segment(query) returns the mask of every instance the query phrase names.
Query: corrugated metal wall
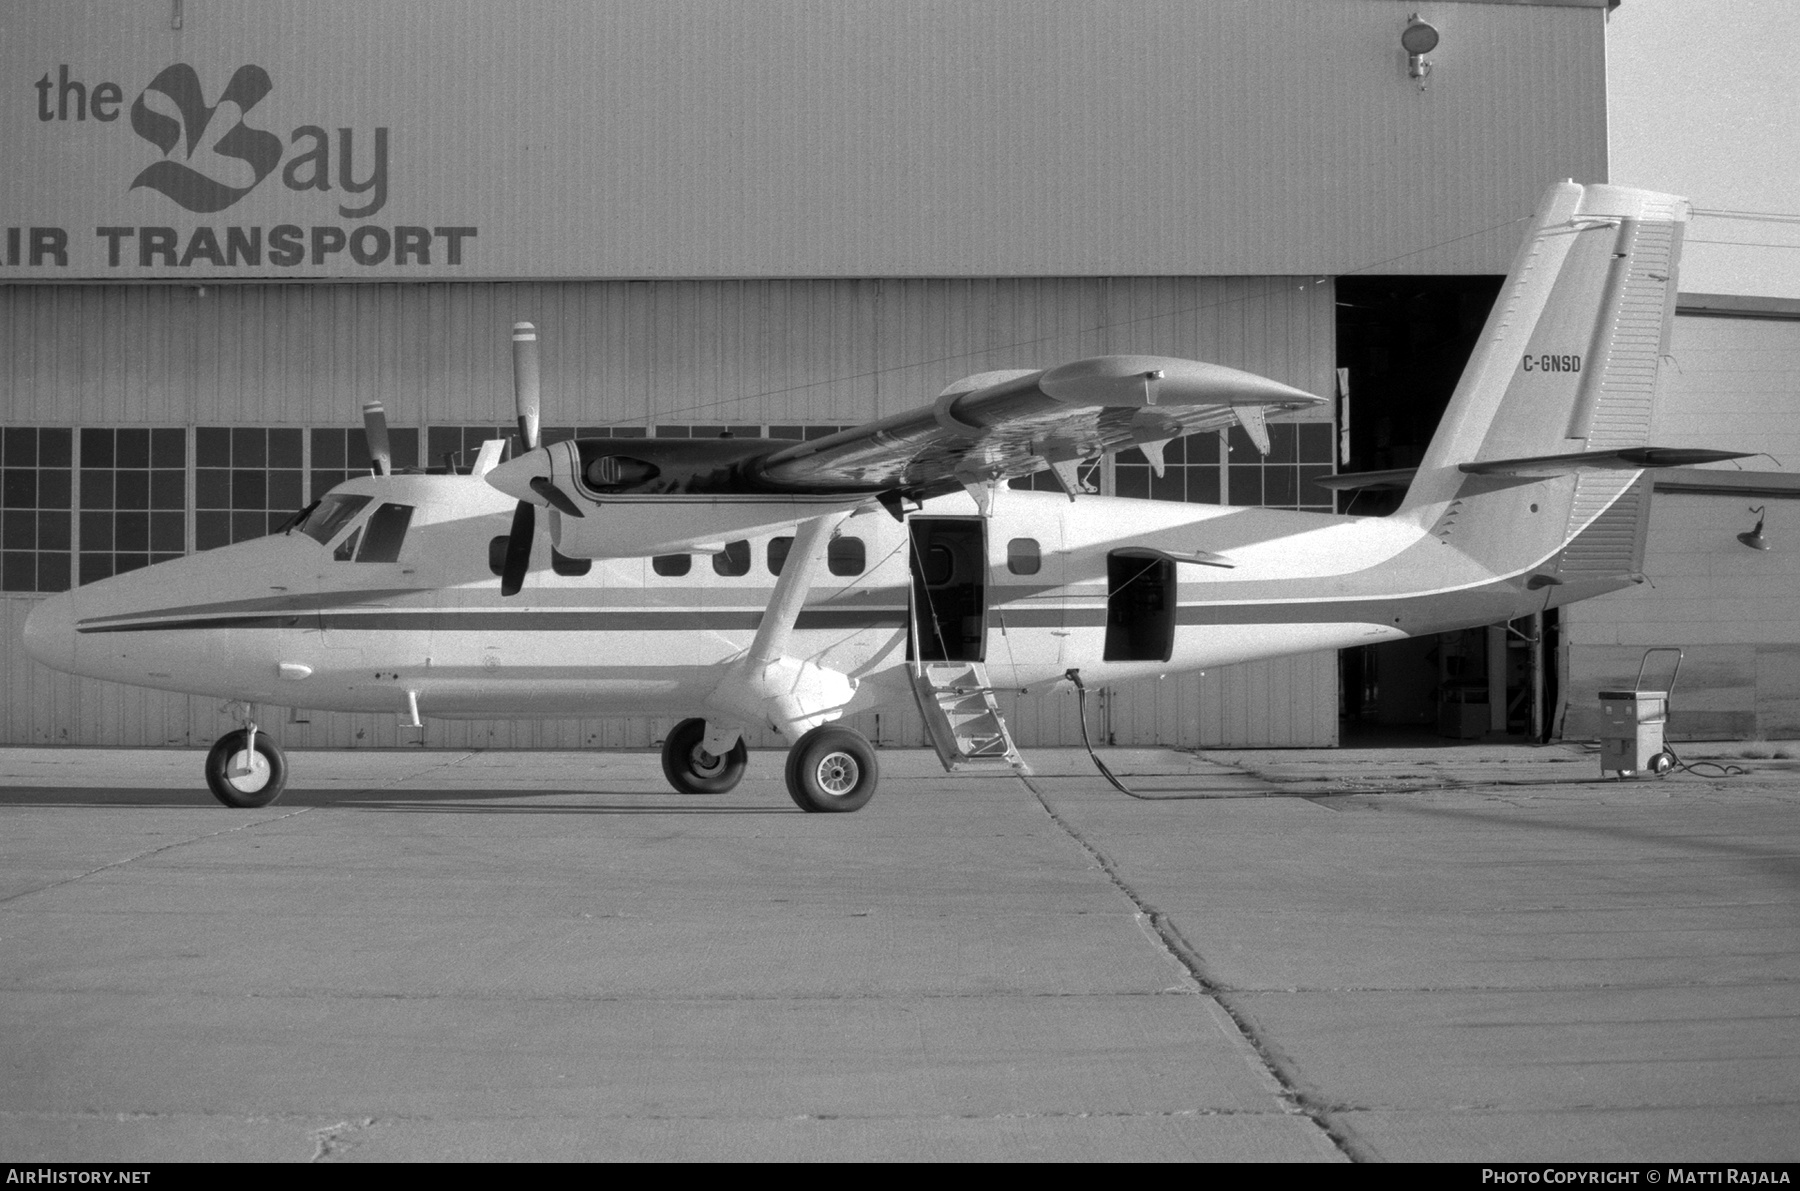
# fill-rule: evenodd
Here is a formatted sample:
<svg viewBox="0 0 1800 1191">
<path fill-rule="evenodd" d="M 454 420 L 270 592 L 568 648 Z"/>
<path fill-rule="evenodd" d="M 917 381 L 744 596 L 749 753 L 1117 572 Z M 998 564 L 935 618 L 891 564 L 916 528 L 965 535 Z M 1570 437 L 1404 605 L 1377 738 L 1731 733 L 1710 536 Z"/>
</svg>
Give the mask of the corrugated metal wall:
<svg viewBox="0 0 1800 1191">
<path fill-rule="evenodd" d="M 1316 277 L 1215 279 L 1127 278 L 958 281 L 624 282 L 382 286 L 0 287 L 0 421 L 10 425 L 358 425 L 361 400 L 382 398 L 395 426 L 511 421 L 510 324 L 522 317 L 543 329 L 546 423 L 854 423 L 929 402 L 952 379 L 991 368 L 1048 366 L 1094 353 L 1147 352 L 1213 360 L 1325 394 L 1333 391 L 1334 287 Z M 1119 690 L 1103 708 L 1118 743 L 1326 745 L 1335 742 L 1336 666 L 1331 654 L 1230 668 Z M 8 680 L 5 743 L 207 744 L 228 726 L 213 702 L 59 677 L 23 657 L 18 634 L 31 600 L 7 597 L 0 661 Z M 454 747 L 649 746 L 668 727 L 658 720 L 430 724 L 427 744 Z M 388 746 L 416 740 L 390 717 L 313 713 L 310 723 L 272 725 L 293 746 Z M 1079 743 L 1071 699 L 1024 700 L 1013 715 L 1023 744 Z M 911 707 L 864 717 L 859 726 L 884 743 L 923 743 L 922 726 Z"/>
<path fill-rule="evenodd" d="M 379 397 L 397 426 L 512 421 L 509 327 L 518 319 L 532 319 L 542 330 L 546 423 L 855 422 L 920 405 L 961 375 L 1004 367 L 1039 367 L 1111 351 L 1187 355 L 1258 372 L 1315 392 L 1332 391 L 1333 287 L 1319 277 L 965 280 L 508 283 L 453 285 L 0 286 L 0 413 L 7 424 L 86 425 L 140 424 L 360 425 L 360 402 Z"/>
<path fill-rule="evenodd" d="M 67 231 L 68 263 L 0 265 L 31 280 L 223 276 L 388 278 L 1181 275 L 1502 271 L 1545 184 L 1563 178 L 1606 180 L 1605 0 L 1556 5 L 1359 0 L 1113 0 L 1107 4 L 1026 0 L 732 0 L 435 0 L 429 7 L 350 0 L 187 2 L 177 30 L 171 1 L 9 0 L 0 50 L 0 138 L 9 148 L 0 193 L 6 224 Z M 96 227 L 172 227 L 186 247 L 195 228 L 358 228 L 375 196 L 313 187 L 308 128 L 353 135 L 355 176 L 372 176 L 374 130 L 390 133 L 385 203 L 365 216 L 372 228 L 463 226 L 477 231 L 454 266 L 441 239 L 430 262 L 359 264 L 343 249 L 283 265 L 142 256 L 132 236 L 112 262 Z M 162 70 L 184 66 L 211 103 L 241 67 L 260 68 L 270 85 L 243 125 L 273 138 L 284 157 L 224 209 L 187 207 L 133 180 L 149 165 L 182 161 L 134 130 L 128 111 Z M 1398 37 L 1415 11 L 1442 30 L 1427 91 L 1411 81 Z M 194 165 L 244 183 L 247 161 L 218 162 L 205 143 Z M 89 92 L 109 83 L 118 92 L 107 116 L 87 112 Z"/>
<path fill-rule="evenodd" d="M 1653 500 L 1644 567 L 1650 583 L 1564 610 L 1569 678 L 1566 736 L 1590 737 L 1600 729 L 1598 690 L 1631 687 L 1646 648 L 1675 645 L 1687 651 L 1673 703 L 1670 733 L 1678 738 L 1800 737 L 1800 549 L 1800 501 L 1660 493 Z M 1683 296 L 1720 309 L 1677 316 L 1650 441 L 1658 444 L 1756 452 L 1760 456 L 1720 467 L 1791 472 L 1800 466 L 1800 304 Z M 1751 506 L 1766 506 L 1771 551 L 1750 551 L 1735 539 L 1758 519 Z"/>
</svg>

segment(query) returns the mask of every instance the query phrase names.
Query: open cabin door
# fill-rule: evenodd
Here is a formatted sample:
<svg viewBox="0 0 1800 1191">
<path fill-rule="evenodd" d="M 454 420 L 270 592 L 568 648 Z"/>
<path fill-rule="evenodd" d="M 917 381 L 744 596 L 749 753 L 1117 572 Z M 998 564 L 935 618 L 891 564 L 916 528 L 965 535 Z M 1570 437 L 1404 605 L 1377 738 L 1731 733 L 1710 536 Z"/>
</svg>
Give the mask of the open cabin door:
<svg viewBox="0 0 1800 1191">
<path fill-rule="evenodd" d="M 915 517 L 908 522 L 911 539 L 911 638 L 908 657 L 920 661 L 984 661 L 987 635 L 985 521 L 979 518 Z"/>
<path fill-rule="evenodd" d="M 1172 655 L 1178 600 L 1175 562 L 1154 552 L 1126 549 L 1108 554 L 1108 610 L 1103 658 L 1107 661 L 1168 661 Z"/>
<path fill-rule="evenodd" d="M 1028 773 L 1011 739 L 988 678 L 985 662 L 987 631 L 987 521 L 981 518 L 915 517 L 908 521 L 912 572 L 908 653 L 912 684 L 929 739 L 947 771 L 976 767 L 1000 767 Z"/>
</svg>

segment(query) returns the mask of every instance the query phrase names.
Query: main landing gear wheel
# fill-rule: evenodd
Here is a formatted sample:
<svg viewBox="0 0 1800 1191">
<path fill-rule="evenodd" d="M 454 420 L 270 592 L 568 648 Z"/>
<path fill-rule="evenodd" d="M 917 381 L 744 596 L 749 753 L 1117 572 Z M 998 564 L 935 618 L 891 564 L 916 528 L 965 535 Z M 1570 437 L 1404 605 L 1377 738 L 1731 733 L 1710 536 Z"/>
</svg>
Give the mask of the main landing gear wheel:
<svg viewBox="0 0 1800 1191">
<path fill-rule="evenodd" d="M 742 737 L 722 756 L 705 751 L 706 724 L 702 718 L 691 718 L 682 721 L 669 733 L 664 743 L 661 756 L 663 770 L 670 785 L 679 792 L 694 794 L 712 794 L 729 792 L 742 778 L 747 762 L 747 748 Z"/>
<path fill-rule="evenodd" d="M 800 808 L 809 812 L 853 812 L 864 806 L 874 794 L 879 778 L 879 766 L 874 749 L 860 732 L 831 723 L 812 728 L 790 750 L 786 766 L 786 784 L 791 797 Z"/>
<path fill-rule="evenodd" d="M 222 736 L 210 749 L 205 762 L 205 776 L 210 791 L 224 805 L 235 808 L 260 808 L 273 803 L 284 790 L 287 775 L 284 755 L 267 734 L 259 731 L 255 735 L 254 751 L 245 758 L 247 729 L 239 729 Z"/>
</svg>

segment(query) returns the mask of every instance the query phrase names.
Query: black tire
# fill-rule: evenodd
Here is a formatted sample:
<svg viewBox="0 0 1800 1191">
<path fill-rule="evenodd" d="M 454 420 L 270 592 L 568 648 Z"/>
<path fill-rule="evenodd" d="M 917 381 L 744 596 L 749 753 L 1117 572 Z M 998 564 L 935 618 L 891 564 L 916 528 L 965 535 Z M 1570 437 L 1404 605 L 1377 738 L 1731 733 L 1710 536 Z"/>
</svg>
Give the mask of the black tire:
<svg viewBox="0 0 1800 1191">
<path fill-rule="evenodd" d="M 244 750 L 246 730 L 239 729 L 222 736 L 210 749 L 205 762 L 205 774 L 208 787 L 216 799 L 226 806 L 240 809 L 259 808 L 272 804 L 284 790 L 287 777 L 285 757 L 267 733 L 258 731 L 255 738 L 256 761 L 252 774 L 234 776 L 230 771 L 233 762 Z"/>
<path fill-rule="evenodd" d="M 786 765 L 786 784 L 793 801 L 804 811 L 816 813 L 853 812 L 864 806 L 874 794 L 879 780 L 879 766 L 873 746 L 858 731 L 833 724 L 824 724 L 809 731 L 791 748 Z"/>
<path fill-rule="evenodd" d="M 691 717 L 678 723 L 665 740 L 661 753 L 663 771 L 670 785 L 680 793 L 715 794 L 728 792 L 740 782 L 747 764 L 747 747 L 742 737 L 721 757 L 704 751 L 705 720 Z"/>
</svg>

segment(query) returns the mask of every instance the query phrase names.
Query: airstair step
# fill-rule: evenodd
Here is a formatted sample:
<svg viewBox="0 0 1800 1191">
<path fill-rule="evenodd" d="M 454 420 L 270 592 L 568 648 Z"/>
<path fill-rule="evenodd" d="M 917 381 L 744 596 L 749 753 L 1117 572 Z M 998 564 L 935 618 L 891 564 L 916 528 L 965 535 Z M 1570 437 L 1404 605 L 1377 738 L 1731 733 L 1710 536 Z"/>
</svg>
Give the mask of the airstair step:
<svg viewBox="0 0 1800 1191">
<path fill-rule="evenodd" d="M 1011 739 L 982 663 L 914 663 L 912 667 L 913 689 L 931 741 L 947 772 L 970 768 L 997 769 L 1004 765 L 1018 772 L 1029 772 Z"/>
</svg>

